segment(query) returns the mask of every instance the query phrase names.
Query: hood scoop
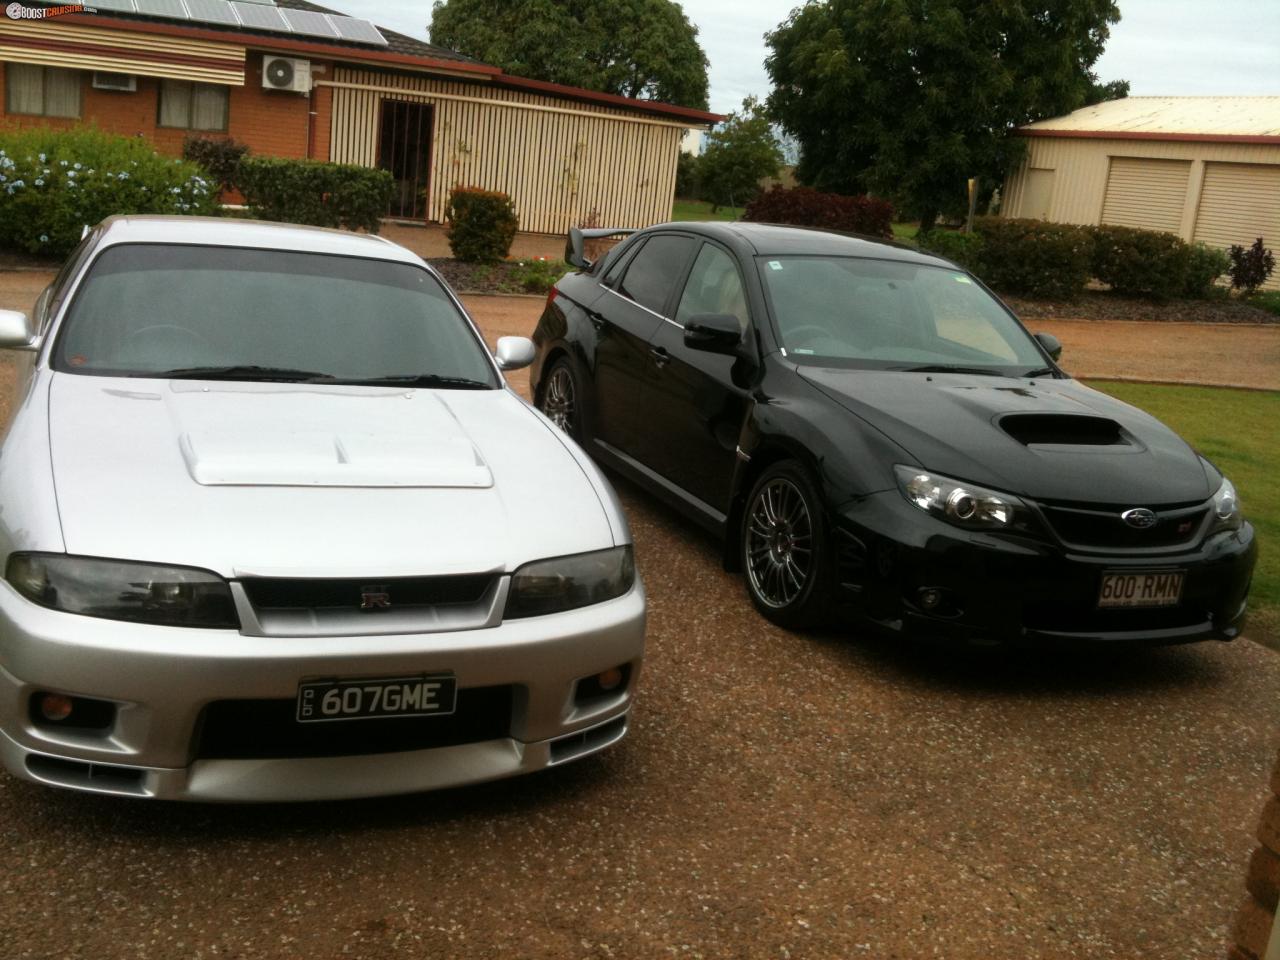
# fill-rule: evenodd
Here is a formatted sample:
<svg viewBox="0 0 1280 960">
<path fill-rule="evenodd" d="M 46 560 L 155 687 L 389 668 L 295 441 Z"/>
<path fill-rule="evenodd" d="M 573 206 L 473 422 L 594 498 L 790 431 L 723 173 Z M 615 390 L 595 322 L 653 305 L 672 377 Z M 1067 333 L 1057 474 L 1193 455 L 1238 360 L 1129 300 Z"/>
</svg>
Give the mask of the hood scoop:
<svg viewBox="0 0 1280 960">
<path fill-rule="evenodd" d="M 1117 422 L 1109 418 L 1087 415 L 1043 413 L 1019 413 L 1005 415 L 998 419 L 998 425 L 1006 434 L 1026 446 L 1069 447 L 1103 447 L 1134 446 L 1134 438 Z"/>
<path fill-rule="evenodd" d="M 210 430 L 184 433 L 178 441 L 191 479 L 204 486 L 242 485 L 263 486 L 490 488 L 493 482 L 490 470 L 472 443 L 463 437 L 429 437 L 409 434 L 395 435 L 351 432 L 299 431 L 262 431 L 255 434 Z"/>
</svg>

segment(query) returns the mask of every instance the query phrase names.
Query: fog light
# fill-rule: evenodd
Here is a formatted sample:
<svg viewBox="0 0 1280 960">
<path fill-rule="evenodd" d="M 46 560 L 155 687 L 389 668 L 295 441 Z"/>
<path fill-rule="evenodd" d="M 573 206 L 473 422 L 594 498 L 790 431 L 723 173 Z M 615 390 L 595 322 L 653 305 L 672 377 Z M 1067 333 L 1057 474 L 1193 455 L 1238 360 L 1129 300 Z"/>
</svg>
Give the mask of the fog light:
<svg viewBox="0 0 1280 960">
<path fill-rule="evenodd" d="M 924 610 L 929 611 L 936 609 L 941 603 L 943 598 L 942 593 L 938 588 L 921 588 L 917 594 L 920 605 Z"/>
<path fill-rule="evenodd" d="M 607 692 L 611 691 L 618 687 L 623 682 L 624 676 L 620 668 L 615 667 L 604 671 L 597 675 L 596 680 L 598 686 L 602 691 Z"/>
<path fill-rule="evenodd" d="M 41 696 L 39 702 L 40 715 L 50 722 L 60 722 L 65 720 L 72 714 L 74 706 L 72 699 L 64 695 L 47 693 Z"/>
</svg>

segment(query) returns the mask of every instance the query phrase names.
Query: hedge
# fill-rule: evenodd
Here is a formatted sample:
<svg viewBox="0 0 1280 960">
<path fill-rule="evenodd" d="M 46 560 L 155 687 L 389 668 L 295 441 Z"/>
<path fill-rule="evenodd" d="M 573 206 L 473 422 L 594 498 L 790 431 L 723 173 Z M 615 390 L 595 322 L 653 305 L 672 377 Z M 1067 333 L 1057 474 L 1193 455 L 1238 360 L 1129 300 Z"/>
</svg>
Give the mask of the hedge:
<svg viewBox="0 0 1280 960">
<path fill-rule="evenodd" d="M 1180 297 L 1186 288 L 1189 246 L 1174 234 L 1119 226 L 1102 225 L 1092 228 L 1094 244 L 1093 253 L 1093 276 L 1120 294 L 1159 297 Z"/>
<path fill-rule="evenodd" d="M 982 236 L 976 233 L 963 233 L 952 230 L 935 229 L 918 236 L 918 245 L 923 251 L 935 254 L 951 261 L 971 272 L 978 272 L 982 248 Z"/>
<path fill-rule="evenodd" d="M 997 290 L 1049 299 L 1074 299 L 1082 292 L 1091 276 L 1093 264 L 1093 238 L 1088 228 L 1042 221 L 985 217 L 975 221 L 975 229 L 983 239 L 975 273 Z"/>
<path fill-rule="evenodd" d="M 880 237 L 892 237 L 893 205 L 886 200 L 864 196 L 850 196 L 822 192 L 806 187 L 786 188 L 776 185 L 769 190 L 762 192 L 745 208 L 742 219 L 749 221 L 816 227 Z"/>
<path fill-rule="evenodd" d="M 239 166 L 249 151 L 248 146 L 233 139 L 190 135 L 184 140 L 183 151 L 184 159 L 194 162 L 208 171 L 214 181 L 224 190 L 236 189 Z"/>
<path fill-rule="evenodd" d="M 38 127 L 25 130 L 0 130 L 0 246 L 63 258 L 78 244 L 85 225 L 94 225 L 112 214 L 172 214 L 213 215 L 217 186 L 203 169 L 191 163 L 159 155 L 146 140 L 107 134 L 90 127 L 59 130 Z"/>
<path fill-rule="evenodd" d="M 448 195 L 446 206 L 447 235 L 451 250 L 458 260 L 476 263 L 498 263 L 508 256 L 518 228 L 518 219 L 513 203 L 507 194 L 474 187 L 457 186 Z"/>
<path fill-rule="evenodd" d="M 295 160 L 249 156 L 238 162 L 237 185 L 253 215 L 261 219 L 353 230 L 363 229 L 370 233 L 377 233 L 391 201 L 395 186 L 391 173 L 385 170 L 308 160 Z"/>
</svg>

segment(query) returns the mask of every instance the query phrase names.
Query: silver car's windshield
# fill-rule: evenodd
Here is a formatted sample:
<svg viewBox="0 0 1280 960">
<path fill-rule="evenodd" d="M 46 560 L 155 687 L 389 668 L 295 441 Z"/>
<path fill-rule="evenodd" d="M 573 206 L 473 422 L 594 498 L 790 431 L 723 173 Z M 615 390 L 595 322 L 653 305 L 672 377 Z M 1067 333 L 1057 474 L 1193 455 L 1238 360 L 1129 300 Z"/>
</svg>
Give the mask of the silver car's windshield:
<svg viewBox="0 0 1280 960">
<path fill-rule="evenodd" d="M 1032 339 L 986 290 L 961 271 L 941 267 L 894 261 L 827 256 L 761 257 L 759 266 L 780 342 L 793 360 L 831 365 L 905 370 L 961 368 L 975 373 L 1016 374 L 1045 367 L 1045 360 Z"/>
<path fill-rule="evenodd" d="M 75 374 L 261 380 L 380 382 L 426 386 L 492 388 L 498 385 L 485 349 L 436 278 L 418 266 L 395 262 L 285 251 L 190 245 L 125 244 L 108 248 L 93 262 L 60 328 L 53 354 L 54 369 Z"/>
</svg>

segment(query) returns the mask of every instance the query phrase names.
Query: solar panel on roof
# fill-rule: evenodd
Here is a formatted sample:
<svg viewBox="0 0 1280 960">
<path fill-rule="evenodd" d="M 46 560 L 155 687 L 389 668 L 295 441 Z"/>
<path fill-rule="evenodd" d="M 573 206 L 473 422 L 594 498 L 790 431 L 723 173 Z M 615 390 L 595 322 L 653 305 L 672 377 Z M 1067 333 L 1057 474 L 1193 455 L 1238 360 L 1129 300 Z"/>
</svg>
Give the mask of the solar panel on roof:
<svg viewBox="0 0 1280 960">
<path fill-rule="evenodd" d="M 231 5 L 241 23 L 248 28 L 282 32 L 292 32 L 279 10 L 274 7 L 242 0 L 235 0 Z"/>
<path fill-rule="evenodd" d="M 134 13 L 135 11 L 133 0 L 99 0 L 95 0 L 93 6 L 100 9 L 118 12 Z"/>
<path fill-rule="evenodd" d="M 240 0 L 240 2 L 256 3 L 257 4 L 271 6 L 276 6 L 276 0 Z"/>
<path fill-rule="evenodd" d="M 386 40 L 375 25 L 370 21 L 344 16 L 332 16 L 328 17 L 344 40 L 382 45 L 388 45 Z"/>
<path fill-rule="evenodd" d="M 316 12 L 285 9 L 280 11 L 286 21 L 295 33 L 330 38 L 336 38 L 340 35 L 327 16 Z"/>
<path fill-rule="evenodd" d="M 186 8 L 181 0 L 134 0 L 136 12 L 143 15 L 185 20 L 190 18 Z"/>
<path fill-rule="evenodd" d="M 187 7 L 191 15 L 191 19 L 199 22 L 232 25 L 238 25 L 238 21 L 230 4 L 227 0 L 186 0 Z"/>
</svg>

